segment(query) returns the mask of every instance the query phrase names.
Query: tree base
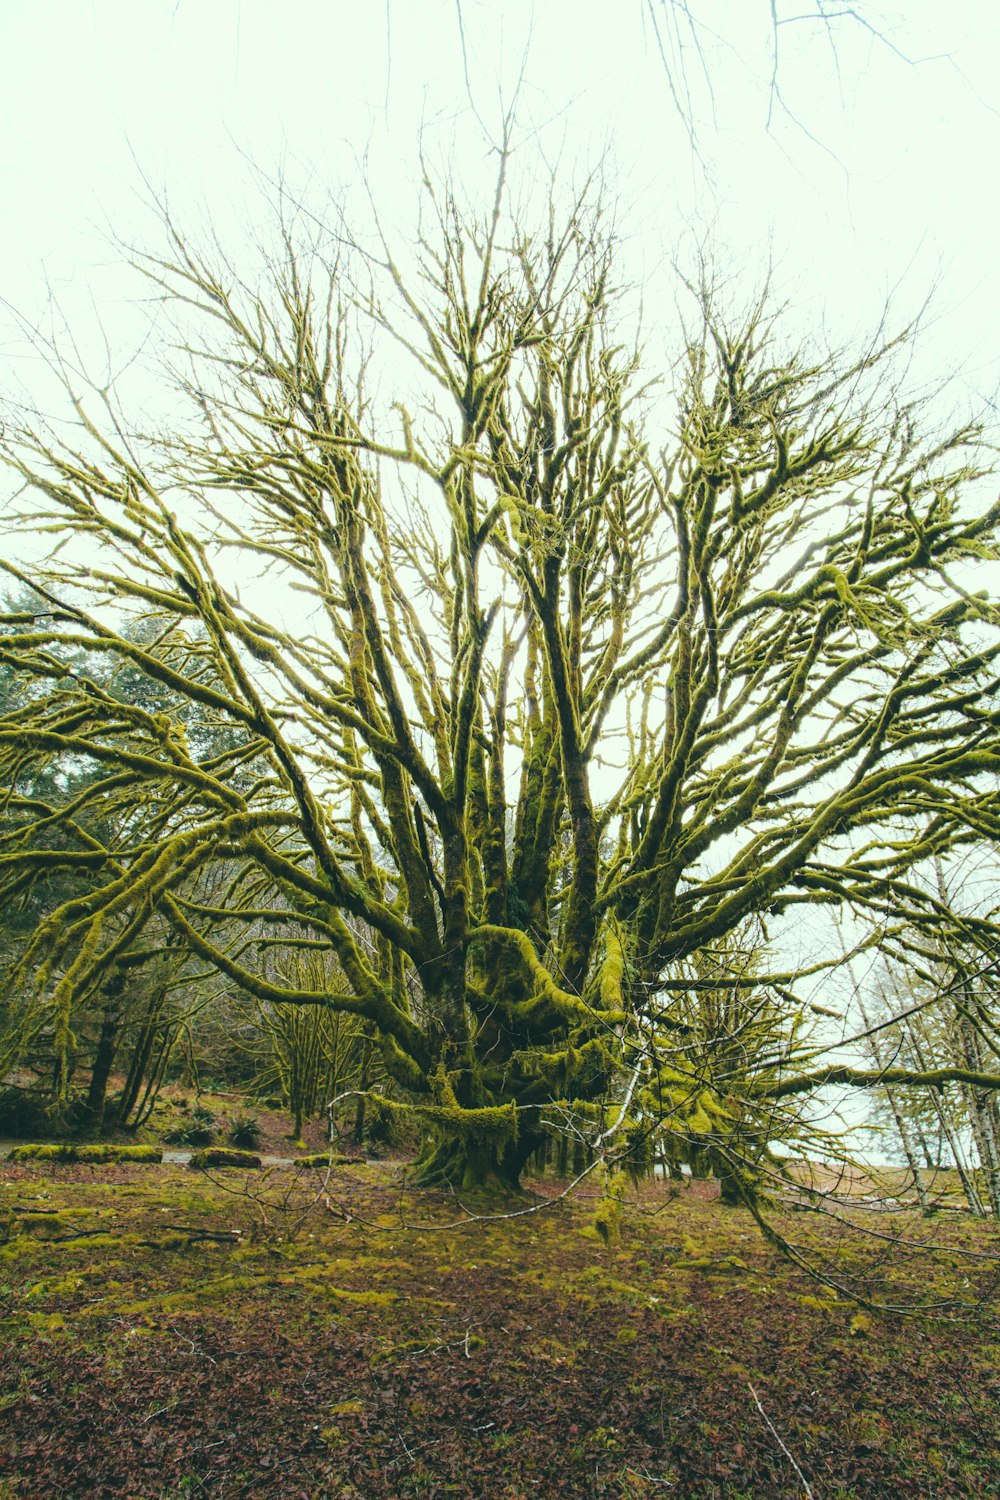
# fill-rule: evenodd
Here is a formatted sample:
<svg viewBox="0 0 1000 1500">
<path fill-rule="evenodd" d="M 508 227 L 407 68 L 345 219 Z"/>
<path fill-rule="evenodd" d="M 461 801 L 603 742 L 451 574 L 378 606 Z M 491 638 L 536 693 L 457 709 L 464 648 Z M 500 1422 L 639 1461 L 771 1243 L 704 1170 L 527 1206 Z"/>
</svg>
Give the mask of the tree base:
<svg viewBox="0 0 1000 1500">
<path fill-rule="evenodd" d="M 521 1195 L 520 1176 L 526 1162 L 539 1143 L 535 1139 L 507 1142 L 500 1150 L 494 1144 L 452 1138 L 436 1142 L 417 1162 L 415 1184 L 422 1188 L 448 1187 L 465 1191 L 482 1191 L 511 1195 Z"/>
<path fill-rule="evenodd" d="M 730 1207 L 761 1208 L 767 1201 L 759 1182 L 748 1173 L 740 1171 L 727 1171 L 719 1175 L 718 1179 L 720 1186 L 720 1201 L 723 1206 Z"/>
</svg>

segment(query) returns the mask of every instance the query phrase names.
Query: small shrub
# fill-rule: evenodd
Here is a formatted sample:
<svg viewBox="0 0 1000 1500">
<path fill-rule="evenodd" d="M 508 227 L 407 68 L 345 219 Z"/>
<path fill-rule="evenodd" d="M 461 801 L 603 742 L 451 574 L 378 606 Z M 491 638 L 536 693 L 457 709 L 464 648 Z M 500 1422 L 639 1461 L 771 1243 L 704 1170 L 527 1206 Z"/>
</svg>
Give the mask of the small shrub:
<svg viewBox="0 0 1000 1500">
<path fill-rule="evenodd" d="M 196 1170 L 219 1167 L 232 1167 L 248 1169 L 259 1168 L 263 1165 L 260 1156 L 250 1152 L 225 1148 L 212 1147 L 195 1152 L 188 1166 Z"/>
<path fill-rule="evenodd" d="M 192 1125 L 196 1131 L 204 1132 L 208 1140 L 214 1137 L 218 1123 L 215 1113 L 206 1106 L 196 1103 L 191 1112 Z"/>
<path fill-rule="evenodd" d="M 211 1110 L 198 1103 L 191 1111 L 189 1119 L 184 1120 L 164 1134 L 164 1139 L 168 1144 L 193 1147 L 210 1146 L 215 1140 L 217 1125 L 217 1117 Z"/>
<path fill-rule="evenodd" d="M 235 1147 L 253 1151 L 259 1146 L 262 1136 L 262 1130 L 257 1117 L 252 1114 L 237 1114 L 231 1121 L 228 1133 L 230 1143 Z"/>
<path fill-rule="evenodd" d="M 33 1136 L 45 1136 L 51 1132 L 51 1122 L 46 1112 L 45 1101 L 41 1094 L 32 1090 L 11 1086 L 0 1091 L 0 1136 L 16 1137 Z"/>
<path fill-rule="evenodd" d="M 36 1087 L 25 1088 L 12 1085 L 0 1090 L 0 1136 L 41 1140 L 60 1139 L 84 1134 L 92 1127 L 93 1121 L 84 1096 L 77 1093 L 60 1102 L 55 1101 L 50 1094 Z"/>
<path fill-rule="evenodd" d="M 364 1132 L 365 1138 L 368 1143 L 379 1146 L 391 1146 L 401 1144 L 401 1131 L 398 1113 L 376 1095 L 368 1095 Z"/>
</svg>

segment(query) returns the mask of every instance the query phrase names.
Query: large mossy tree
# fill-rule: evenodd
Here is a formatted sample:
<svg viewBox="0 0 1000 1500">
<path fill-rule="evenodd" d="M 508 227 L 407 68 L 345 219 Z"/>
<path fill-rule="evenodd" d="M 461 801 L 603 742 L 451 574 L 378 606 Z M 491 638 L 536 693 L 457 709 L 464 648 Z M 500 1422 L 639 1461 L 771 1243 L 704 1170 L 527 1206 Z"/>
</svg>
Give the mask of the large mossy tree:
<svg viewBox="0 0 1000 1500">
<path fill-rule="evenodd" d="M 738 960 L 748 932 L 791 912 L 849 904 L 883 934 L 941 920 L 913 871 L 997 830 L 997 618 L 969 577 L 994 544 L 1000 506 L 983 501 L 979 435 L 969 427 L 921 444 L 913 409 L 878 388 L 885 348 L 845 361 L 788 351 L 764 301 L 729 320 L 702 286 L 680 358 L 661 369 L 624 340 L 613 240 L 587 197 L 534 234 L 509 211 L 502 176 L 490 211 L 466 214 L 449 188 L 426 188 L 430 224 L 406 258 L 342 251 L 334 264 L 291 238 L 254 284 L 178 235 L 144 269 L 181 319 L 186 413 L 163 435 L 140 432 L 106 389 L 86 397 L 67 381 L 78 437 L 70 442 L 15 414 L 3 431 L 24 525 L 51 528 L 61 544 L 46 568 L 8 569 L 43 601 L 0 638 L 0 660 L 33 687 L 0 723 L 0 756 L 19 814 L 0 861 L 7 901 L 19 899 L 60 860 L 88 885 L 40 921 L 22 961 L 67 1036 L 75 1003 L 155 919 L 204 964 L 268 1005 L 319 1005 L 372 1024 L 389 1073 L 429 1134 L 424 1180 L 513 1182 L 548 1131 L 592 1121 L 592 1142 L 660 1127 L 740 1163 L 740 1139 L 759 1141 L 776 1107 L 834 1074 L 802 1066 L 802 1005 L 792 973 Z M 690 1049 L 692 994 L 757 994 L 739 1047 Z M 192 741 L 179 714 L 113 698 L 102 686 L 109 659 L 143 674 L 231 738 Z M 335 983 L 313 990 L 275 983 L 254 944 L 279 928 L 291 948 L 326 951 Z M 42 763 L 91 766 L 87 795 L 115 836 L 97 838 L 72 802 L 20 795 Z M 403 399 L 391 404 L 366 372 L 388 342 L 396 348 Z M 840 1066 L 837 1078 L 866 1086 L 874 1075 Z"/>
</svg>

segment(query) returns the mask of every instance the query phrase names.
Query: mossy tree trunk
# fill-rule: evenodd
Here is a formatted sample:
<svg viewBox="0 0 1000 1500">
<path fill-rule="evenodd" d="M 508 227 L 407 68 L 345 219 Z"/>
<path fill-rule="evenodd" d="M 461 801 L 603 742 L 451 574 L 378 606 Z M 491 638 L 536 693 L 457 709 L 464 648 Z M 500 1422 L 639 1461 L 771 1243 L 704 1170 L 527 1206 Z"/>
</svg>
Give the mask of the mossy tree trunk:
<svg viewBox="0 0 1000 1500">
<path fill-rule="evenodd" d="M 89 1127 L 93 1133 L 100 1134 L 103 1128 L 108 1086 L 115 1058 L 121 1017 L 117 997 L 110 997 L 103 1015 L 86 1098 L 86 1109 Z"/>
<path fill-rule="evenodd" d="M 415 1181 L 420 1187 L 451 1187 L 467 1191 L 496 1189 L 505 1193 L 518 1193 L 521 1189 L 521 1175 L 527 1163 L 541 1143 L 539 1136 L 532 1135 L 518 1141 L 498 1142 L 488 1140 L 462 1139 L 452 1136 L 430 1141 L 417 1164 Z"/>
</svg>

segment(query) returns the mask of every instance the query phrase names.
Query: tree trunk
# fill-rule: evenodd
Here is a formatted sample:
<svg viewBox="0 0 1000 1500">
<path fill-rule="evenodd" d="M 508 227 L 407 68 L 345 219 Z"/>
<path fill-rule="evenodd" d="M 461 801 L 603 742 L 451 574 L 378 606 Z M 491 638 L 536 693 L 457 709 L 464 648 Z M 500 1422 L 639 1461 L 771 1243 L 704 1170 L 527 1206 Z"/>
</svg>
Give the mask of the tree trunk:
<svg viewBox="0 0 1000 1500">
<path fill-rule="evenodd" d="M 474 1139 L 470 1136 L 452 1137 L 435 1142 L 417 1166 L 416 1185 L 422 1187 L 453 1187 L 464 1191 L 487 1190 L 508 1194 L 521 1194 L 520 1176 L 527 1162 L 543 1141 L 542 1133 L 522 1130 L 517 1139 L 504 1142 Z"/>
<path fill-rule="evenodd" d="M 152 1054 L 164 1001 L 162 993 L 155 992 L 147 1004 L 146 1013 L 139 1026 L 139 1035 L 135 1044 L 125 1083 L 116 1105 L 116 1119 L 119 1126 L 125 1128 L 139 1097 L 143 1080 Z"/>
<path fill-rule="evenodd" d="M 149 1071 L 143 1092 L 128 1129 L 132 1132 L 137 1131 L 152 1114 L 160 1089 L 163 1083 L 177 1033 L 177 1027 L 162 1026 L 158 1033 L 160 1038 L 158 1050 L 152 1066 Z"/>
<path fill-rule="evenodd" d="M 366 1112 L 366 1093 L 369 1086 L 372 1043 L 370 1037 L 365 1036 L 360 1049 L 358 1092 L 353 1132 L 353 1143 L 359 1146 L 363 1144 Z"/>
<path fill-rule="evenodd" d="M 108 1084 L 115 1056 L 120 1020 L 120 1015 L 116 996 L 105 1010 L 93 1064 L 86 1102 L 89 1127 L 94 1134 L 100 1134 L 103 1128 Z"/>
<path fill-rule="evenodd" d="M 920 1175 L 920 1169 L 912 1145 L 909 1128 L 897 1105 L 892 1091 L 886 1088 L 886 1095 L 896 1126 L 898 1135 L 917 1195 L 922 1212 L 926 1214 L 931 1213 L 931 1205 L 928 1193 Z"/>
<path fill-rule="evenodd" d="M 959 1175 L 970 1211 L 976 1218 L 984 1218 L 986 1214 L 974 1180 L 965 1163 L 964 1156 L 957 1134 L 948 1118 L 941 1096 L 936 1091 L 932 1091 L 932 1102 L 944 1138 L 948 1145 L 956 1169 Z M 911 1024 L 907 1022 L 907 1030 L 917 1065 L 924 1069 L 926 1061 L 921 1047 Z"/>
<path fill-rule="evenodd" d="M 940 1149 L 936 1154 L 932 1152 L 929 1143 L 919 1120 L 914 1122 L 914 1127 L 917 1139 L 926 1167 L 929 1171 L 936 1171 L 940 1165 Z"/>
<path fill-rule="evenodd" d="M 998 1126 L 996 1102 L 991 1095 L 982 1090 L 965 1087 L 963 1091 L 989 1203 L 995 1221 L 1000 1223 L 1000 1133 Z M 983 1058 L 978 1039 L 968 1019 L 963 1017 L 959 1024 L 962 1054 L 967 1065 L 974 1070 L 982 1070 Z"/>
<path fill-rule="evenodd" d="M 995 1222 L 1000 1225 L 1000 1119 L 995 1098 L 981 1091 L 976 1091 L 974 1098 L 974 1110 L 979 1128 L 978 1143 L 982 1170 L 985 1178 L 988 1197 Z"/>
<path fill-rule="evenodd" d="M 920 1170 L 913 1150 L 910 1129 L 891 1089 L 886 1086 L 885 1094 L 922 1211 L 927 1215 L 931 1210 L 930 1200 L 920 1174 Z M 882 1068 L 888 1064 L 873 1034 L 869 1040 L 873 1058 L 877 1067 Z M 870 1027 L 870 1020 L 859 994 L 859 1006 L 861 1015 L 866 1027 Z"/>
</svg>

